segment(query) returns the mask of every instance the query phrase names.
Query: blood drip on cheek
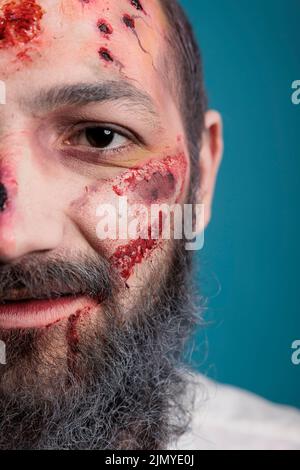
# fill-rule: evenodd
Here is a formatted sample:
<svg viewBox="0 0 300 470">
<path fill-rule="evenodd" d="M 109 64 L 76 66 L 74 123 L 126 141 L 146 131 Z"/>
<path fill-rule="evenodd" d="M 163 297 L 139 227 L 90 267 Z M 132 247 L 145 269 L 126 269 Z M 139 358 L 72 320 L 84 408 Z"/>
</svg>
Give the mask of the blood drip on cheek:
<svg viewBox="0 0 300 470">
<path fill-rule="evenodd" d="M 23 45 L 28 43 L 38 36 L 41 30 L 41 20 L 44 14 L 43 9 L 37 4 L 35 0 L 24 0 L 20 1 L 11 1 L 3 6 L 0 13 L 0 48 L 4 48 L 12 46 Z"/>
<path fill-rule="evenodd" d="M 119 247 L 114 254 L 111 259 L 112 266 L 117 270 L 124 281 L 127 281 L 133 272 L 136 265 L 141 264 L 144 259 L 158 246 L 159 241 L 156 239 L 151 239 L 151 232 L 149 235 L 149 239 L 142 239 L 132 240 L 129 244 L 125 245 Z"/>
<path fill-rule="evenodd" d="M 68 318 L 68 323 L 67 327 L 66 338 L 68 349 L 67 361 L 68 365 L 68 369 L 75 372 L 76 361 L 76 357 L 79 352 L 79 344 L 80 340 L 79 329 L 79 325 L 83 316 L 89 314 L 91 311 L 92 307 L 86 307 L 86 308 L 79 310 L 73 314 Z"/>
<path fill-rule="evenodd" d="M 78 323 L 80 319 L 81 313 L 81 311 L 76 312 L 76 313 L 71 315 L 68 320 L 67 336 L 67 340 L 69 349 L 72 354 L 76 354 L 78 351 L 79 335 L 77 329 Z"/>
</svg>

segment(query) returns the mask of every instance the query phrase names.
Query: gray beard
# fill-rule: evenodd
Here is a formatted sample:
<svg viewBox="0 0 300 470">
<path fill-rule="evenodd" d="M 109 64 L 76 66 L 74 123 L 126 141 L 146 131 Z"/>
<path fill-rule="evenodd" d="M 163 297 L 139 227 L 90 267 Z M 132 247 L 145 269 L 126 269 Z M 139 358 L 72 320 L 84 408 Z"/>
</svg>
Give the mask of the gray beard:
<svg viewBox="0 0 300 470">
<path fill-rule="evenodd" d="M 185 345 L 199 318 L 194 305 L 191 289 L 191 265 L 190 254 L 184 250 L 184 243 L 176 244 L 167 274 L 157 283 L 153 275 L 152 288 L 146 287 L 138 304 L 125 315 L 128 319 L 121 327 L 116 314 L 118 307 L 112 302 L 107 302 L 105 311 L 106 327 L 90 337 L 86 337 L 76 352 L 76 370 L 71 367 L 61 380 L 55 371 L 59 370 L 59 364 L 48 365 L 49 377 L 53 376 L 53 384 L 47 383 L 48 394 L 40 394 L 43 384 L 35 382 L 29 367 L 30 380 L 27 384 L 23 377 L 17 380 L 13 392 L 8 394 L 4 387 L 0 387 L 0 449 L 117 450 L 121 449 L 140 450 L 153 450 L 164 449 L 170 441 L 179 438 L 187 429 L 190 420 L 191 408 L 183 402 L 188 383 L 183 357 Z M 20 351 L 34 349 L 35 331 L 23 332 L 17 331 L 4 339 Z"/>
</svg>

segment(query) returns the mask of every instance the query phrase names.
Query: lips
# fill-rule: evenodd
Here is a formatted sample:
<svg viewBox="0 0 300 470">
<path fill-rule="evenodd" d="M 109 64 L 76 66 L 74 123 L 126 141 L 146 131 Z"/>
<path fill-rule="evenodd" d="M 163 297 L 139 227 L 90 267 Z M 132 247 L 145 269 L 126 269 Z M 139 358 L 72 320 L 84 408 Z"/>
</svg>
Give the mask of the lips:
<svg viewBox="0 0 300 470">
<path fill-rule="evenodd" d="M 39 328 L 43 328 L 58 322 L 88 308 L 90 309 L 95 308 L 98 304 L 96 300 L 83 296 L 66 296 L 58 299 L 32 300 L 28 300 L 9 302 L 0 305 L 0 328 L 5 329 L 18 329 Z"/>
</svg>

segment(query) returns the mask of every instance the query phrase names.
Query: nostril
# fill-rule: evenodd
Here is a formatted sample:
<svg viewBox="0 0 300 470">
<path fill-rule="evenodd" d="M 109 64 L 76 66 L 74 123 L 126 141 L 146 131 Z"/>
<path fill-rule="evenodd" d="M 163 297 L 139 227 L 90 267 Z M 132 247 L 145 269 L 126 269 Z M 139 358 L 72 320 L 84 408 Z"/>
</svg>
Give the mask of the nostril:
<svg viewBox="0 0 300 470">
<path fill-rule="evenodd" d="M 6 204 L 8 198 L 7 191 L 3 183 L 0 183 L 0 212 L 3 212 L 5 210 Z"/>
</svg>

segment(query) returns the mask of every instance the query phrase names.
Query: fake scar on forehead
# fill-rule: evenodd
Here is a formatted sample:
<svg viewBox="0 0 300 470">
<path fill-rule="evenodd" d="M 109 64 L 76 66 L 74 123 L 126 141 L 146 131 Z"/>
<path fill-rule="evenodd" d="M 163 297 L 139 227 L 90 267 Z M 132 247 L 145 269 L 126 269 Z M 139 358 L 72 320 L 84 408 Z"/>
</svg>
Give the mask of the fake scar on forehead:
<svg viewBox="0 0 300 470">
<path fill-rule="evenodd" d="M 144 53 L 148 54 L 148 52 L 143 46 L 136 30 L 136 20 L 142 18 L 138 15 L 133 15 L 132 11 L 131 13 L 126 12 L 127 13 L 123 13 L 120 19 L 123 26 L 134 35 L 140 48 Z M 102 60 L 107 63 L 114 63 L 118 66 L 120 71 L 122 71 L 124 67 L 107 46 L 99 48 L 99 55 Z M 105 39 L 112 37 L 114 31 L 112 26 L 106 19 L 100 18 L 97 24 L 99 30 L 102 34 Z M 130 6 L 136 10 L 146 15 L 146 13 L 140 1 L 136 0 L 129 0 Z"/>
<path fill-rule="evenodd" d="M 41 33 L 41 22 L 44 12 L 40 5 L 34 0 L 15 0 L 13 1 L 9 1 L 2 6 L 0 12 L 0 48 L 5 48 L 26 45 L 36 38 Z"/>
</svg>

